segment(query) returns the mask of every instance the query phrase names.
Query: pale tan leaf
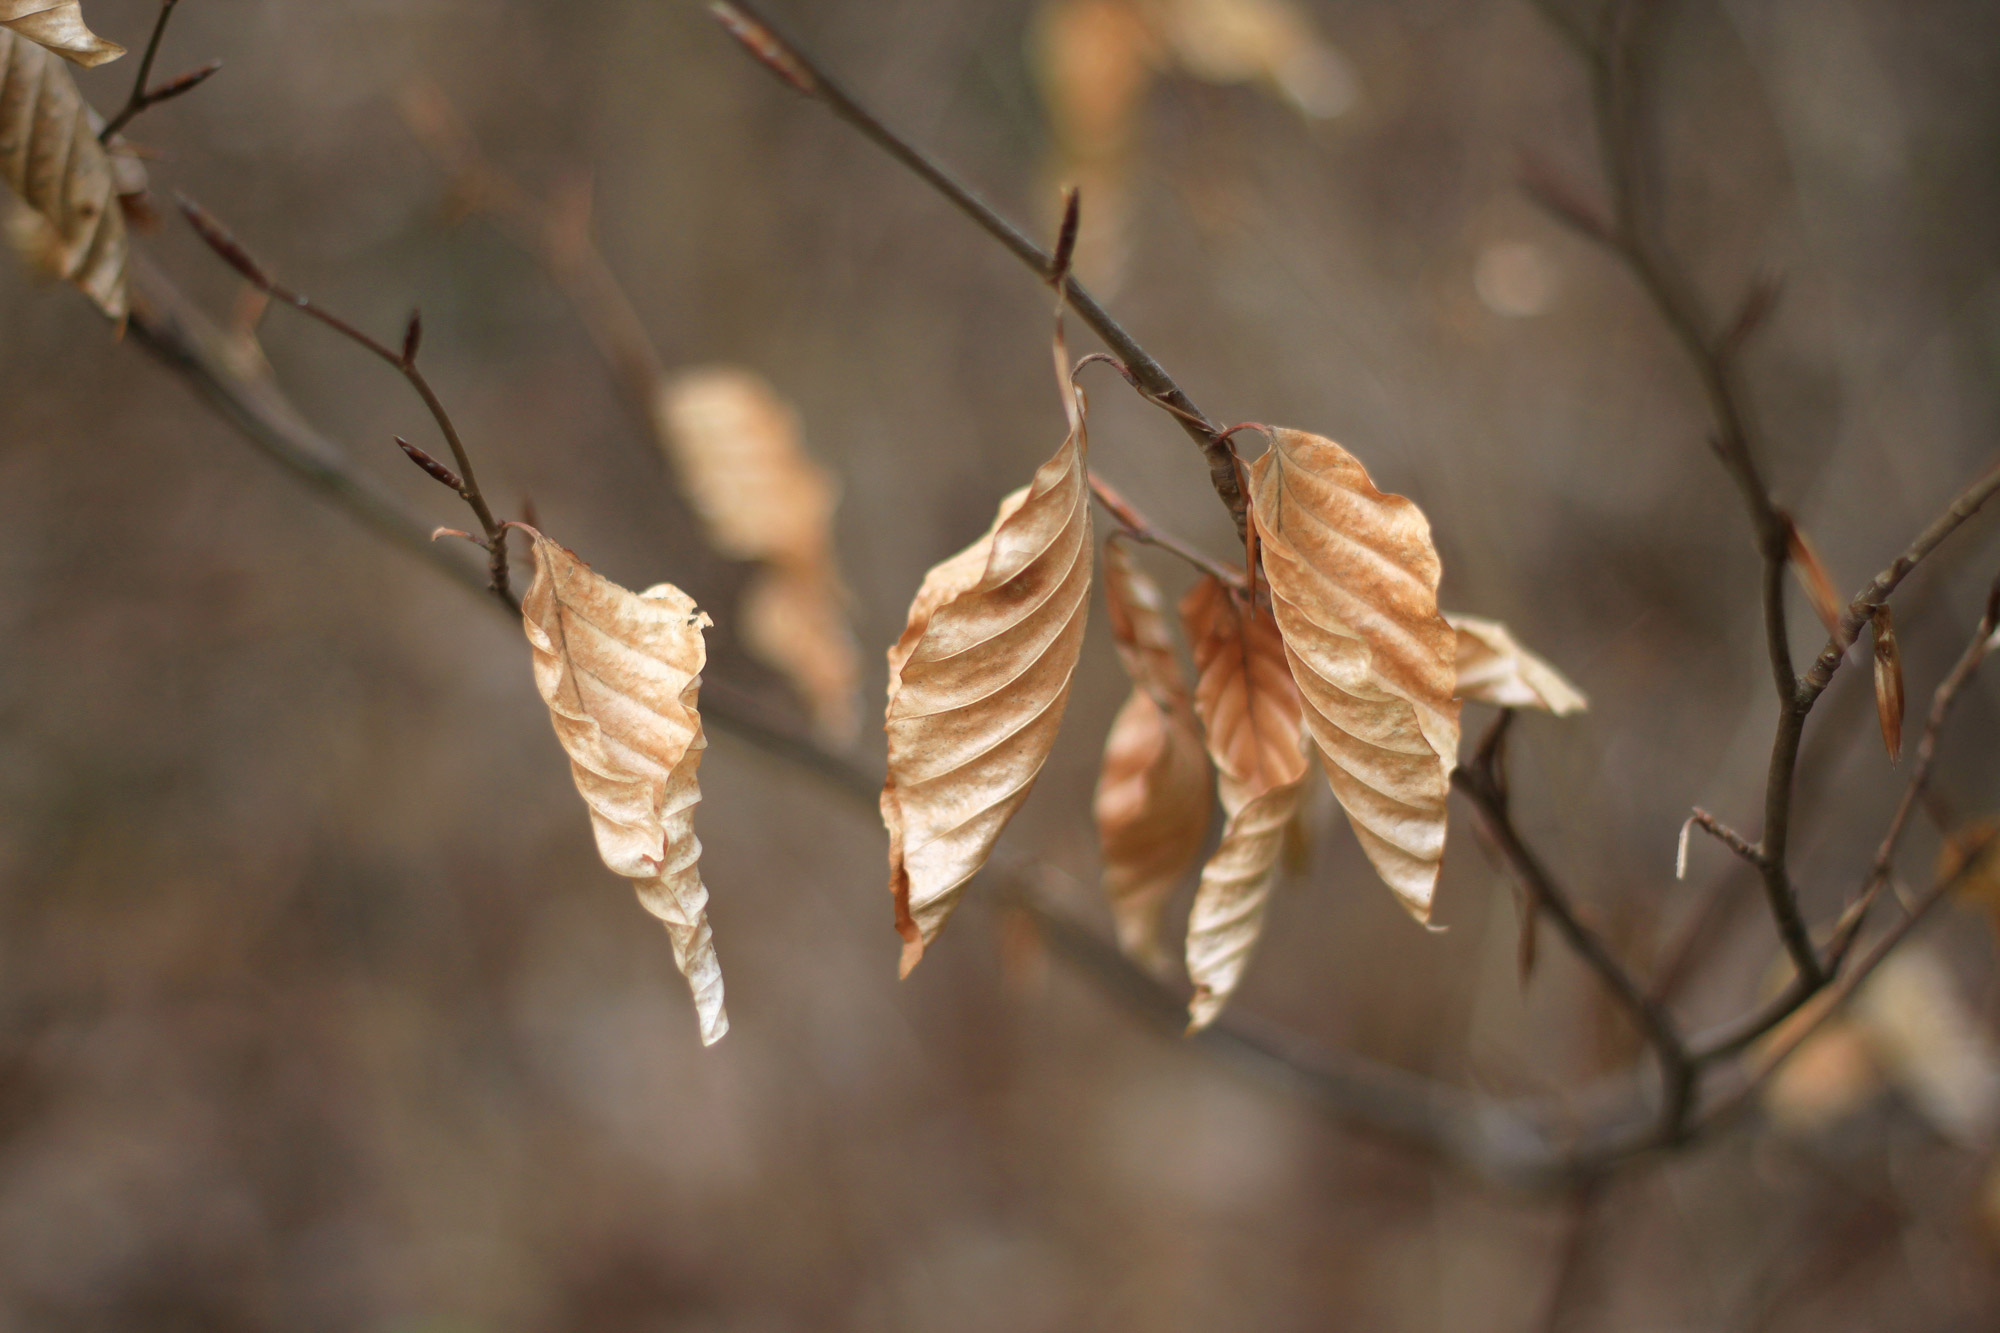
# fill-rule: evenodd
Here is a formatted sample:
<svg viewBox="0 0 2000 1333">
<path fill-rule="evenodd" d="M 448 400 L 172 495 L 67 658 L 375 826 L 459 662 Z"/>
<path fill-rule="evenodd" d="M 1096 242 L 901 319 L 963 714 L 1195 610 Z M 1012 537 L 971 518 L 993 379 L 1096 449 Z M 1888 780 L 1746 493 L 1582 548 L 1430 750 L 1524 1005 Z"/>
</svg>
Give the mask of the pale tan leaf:
<svg viewBox="0 0 2000 1333">
<path fill-rule="evenodd" d="M 693 809 L 700 798 L 697 771 L 705 742 L 698 710 L 699 675 L 707 656 L 701 630 L 712 623 L 681 590 L 664 583 L 637 595 L 596 574 L 571 552 L 531 530 L 536 575 L 522 602 L 524 628 L 532 648 L 535 678 L 590 814 L 600 856 L 612 872 L 632 880 L 642 904 L 665 923 L 677 962 L 693 994 L 704 1044 L 713 1044 L 727 1032 L 722 978 L 706 913 L 708 894 L 699 872 L 700 843 L 693 830 Z"/>
<path fill-rule="evenodd" d="M 1871 976 L 1853 1003 L 1853 1019 L 1877 1062 L 1908 1099 L 1944 1136 L 1969 1149 L 1989 1148 L 2000 1125 L 2000 1053 L 1963 995 L 1946 962 L 1926 943 L 1919 941 L 1900 946 Z"/>
<path fill-rule="evenodd" d="M 811 564 L 826 560 L 837 490 L 832 478 L 805 453 L 797 414 L 762 377 L 736 366 L 707 366 L 673 374 L 661 384 L 656 405 L 656 426 L 687 496 L 705 524 L 715 550 L 734 559 Z"/>
<path fill-rule="evenodd" d="M 1113 293 L 1123 276 L 1130 250 L 1128 234 L 1130 183 L 1140 115 L 1160 54 L 1152 27 L 1134 0 L 1046 0 L 1037 13 L 1031 48 L 1038 84 L 1050 124 L 1053 152 L 1046 173 L 1049 199 L 1058 198 L 1063 187 L 1076 186 L 1086 204 L 1073 262 L 1074 271 L 1092 286 Z"/>
<path fill-rule="evenodd" d="M 786 676 L 810 706 L 818 730 L 836 744 L 852 741 L 858 726 L 859 657 L 845 618 L 846 595 L 833 557 L 831 524 L 838 496 L 835 480 L 806 453 L 798 416 L 761 377 L 737 367 L 711 366 L 681 372 L 661 382 L 654 405 L 655 429 L 715 549 L 731 558 L 764 562 L 771 569 L 751 586 L 741 613 L 746 648 Z"/>
<path fill-rule="evenodd" d="M 1905 698 L 1903 672 L 1890 609 L 1887 605 L 1877 607 L 1872 622 L 1875 694 L 1879 721 L 1886 748 L 1893 764 L 1900 759 Z"/>
<path fill-rule="evenodd" d="M 125 55 L 125 48 L 99 37 L 85 25 L 79 0 L 0 0 L 0 26 L 58 54 L 80 66 L 93 67 Z"/>
<path fill-rule="evenodd" d="M 1270 615 L 1243 601 L 1218 580 L 1207 576 L 1183 599 L 1181 612 L 1197 667 L 1196 700 L 1209 752 L 1220 773 L 1218 789 L 1227 819 L 1221 841 L 1203 869 L 1188 927 L 1184 957 L 1196 991 L 1190 1006 L 1190 1032 L 1211 1024 L 1236 989 L 1259 936 L 1286 829 L 1299 803 L 1306 775 L 1301 699 L 1286 664 L 1284 643 Z"/>
<path fill-rule="evenodd" d="M 1859 1029 L 1843 1017 L 1833 1017 L 1807 1038 L 1759 1089 L 1759 1098 L 1765 1111 L 1779 1128 L 1797 1135 L 1820 1134 L 1864 1107 L 1883 1088 L 1882 1076 Z"/>
<path fill-rule="evenodd" d="M 1427 921 L 1446 834 L 1446 802 L 1458 744 L 1457 635 L 1436 609 L 1440 566 L 1425 517 L 1410 500 L 1378 491 L 1357 459 L 1329 440 L 1296 430 L 1273 430 L 1271 447 L 1249 469 L 1264 570 L 1292 674 L 1304 698 L 1306 723 L 1324 758 L 1331 786 L 1377 872 L 1418 919 Z"/>
<path fill-rule="evenodd" d="M 84 291 L 112 320 L 124 318 L 129 245 L 113 165 L 95 136 L 88 111 L 67 68 L 45 48 L 0 26 L 0 175 L 45 222 L 54 239 L 45 242 L 52 270 Z"/>
<path fill-rule="evenodd" d="M 1444 617 L 1456 633 L 1456 664 L 1458 698 L 1510 708 L 1536 708 L 1562 717 L 1585 710 L 1588 701 L 1582 692 L 1546 662 L 1522 647 L 1503 623 L 1489 619 L 1447 612 Z"/>
<path fill-rule="evenodd" d="M 1358 92 L 1351 65 L 1319 35 L 1302 7 L 1290 0 L 1150 0 L 1149 6 L 1177 62 L 1193 77 L 1218 85 L 1261 82 L 1303 115 L 1320 120 L 1339 115 L 1353 103 Z"/>
<path fill-rule="evenodd" d="M 752 654 L 784 673 L 808 703 L 816 731 L 837 745 L 852 742 L 859 730 L 859 651 L 841 607 L 845 599 L 838 586 L 829 586 L 830 570 L 779 564 L 765 568 L 746 585 L 739 607 L 741 641 Z"/>
<path fill-rule="evenodd" d="M 1158 971 L 1165 961 L 1160 940 L 1161 914 L 1168 894 L 1198 854 L 1207 834 L 1210 770 L 1185 679 L 1173 649 L 1165 601 L 1157 585 L 1136 566 L 1126 545 L 1114 541 L 1105 545 L 1104 580 L 1108 613 L 1117 650 L 1134 688 L 1112 724 L 1094 803 L 1104 865 L 1103 887 L 1113 909 L 1120 946 L 1131 957 Z"/>
<path fill-rule="evenodd" d="M 880 805 L 890 837 L 890 884 L 904 946 L 900 969 L 906 976 L 944 925 L 967 883 L 987 859 L 1000 832 L 1025 799 L 1052 747 L 1067 701 L 1087 615 L 1092 559 L 1085 431 L 1079 420 L 1054 456 L 1037 471 L 1030 486 L 1003 499 L 992 528 L 974 544 L 930 570 L 912 603 L 905 631 L 888 653 L 888 775 Z"/>
</svg>

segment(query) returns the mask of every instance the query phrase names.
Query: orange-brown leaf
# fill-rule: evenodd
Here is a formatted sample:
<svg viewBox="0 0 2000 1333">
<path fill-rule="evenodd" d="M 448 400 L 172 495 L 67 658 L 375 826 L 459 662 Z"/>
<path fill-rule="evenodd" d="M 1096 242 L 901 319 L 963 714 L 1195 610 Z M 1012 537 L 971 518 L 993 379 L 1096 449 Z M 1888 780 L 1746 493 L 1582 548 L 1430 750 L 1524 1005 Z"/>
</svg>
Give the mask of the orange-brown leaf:
<svg viewBox="0 0 2000 1333">
<path fill-rule="evenodd" d="M 1182 614 L 1197 667 L 1196 700 L 1209 751 L 1220 773 L 1217 789 L 1227 818 L 1220 843 L 1204 867 L 1189 922 L 1185 950 L 1187 969 L 1196 989 L 1190 1008 L 1190 1031 L 1211 1024 L 1237 988 L 1261 929 L 1286 830 L 1298 806 L 1307 770 L 1303 744 L 1301 700 L 1286 665 L 1284 643 L 1269 615 L 1243 601 L 1217 579 L 1206 577 L 1183 599 Z"/>
<path fill-rule="evenodd" d="M 1845 606 L 1834 586 L 1830 573 L 1811 541 L 1797 525 L 1787 520 L 1789 558 L 1813 608 L 1830 634 L 1837 631 Z"/>
<path fill-rule="evenodd" d="M 697 865 L 701 849 L 691 819 L 700 795 L 696 773 L 705 743 L 697 704 L 705 647 L 701 630 L 711 622 L 681 590 L 664 583 L 637 595 L 596 574 L 571 552 L 531 530 L 536 575 L 521 603 L 525 630 L 531 645 L 535 679 L 571 765 L 575 783 L 589 810 L 600 856 L 611 871 L 633 881 L 642 905 L 665 923 L 677 962 L 693 993 L 704 1044 L 712 1044 L 727 1032 L 722 979 L 705 910 L 708 896 Z"/>
<path fill-rule="evenodd" d="M 0 28 L 16 33 L 82 67 L 93 67 L 116 59 L 126 53 L 122 46 L 99 37 L 86 26 L 78 0 L 0 0 Z"/>
<path fill-rule="evenodd" d="M 947 920 L 968 881 L 986 861 L 998 836 L 1028 794 L 1052 747 L 1065 708 L 1086 622 L 1092 559 L 1084 429 L 1080 421 L 1027 487 L 1003 499 L 993 527 L 972 545 L 930 570 L 913 601 L 904 633 L 888 652 L 888 775 L 880 805 L 890 837 L 890 878 L 898 931 L 905 941 L 900 970 L 906 976 Z"/>
<path fill-rule="evenodd" d="M 1273 430 L 1271 448 L 1250 467 L 1251 488 L 1266 575 L 1289 666 L 1304 699 L 1306 724 L 1325 761 L 1330 783 L 1374 867 L 1416 917 L 1427 920 L 1446 835 L 1446 802 L 1458 743 L 1457 635 L 1436 609 L 1440 566 L 1427 521 L 1414 502 L 1378 491 L 1357 459 L 1331 441 L 1299 431 Z"/>
<path fill-rule="evenodd" d="M 1211 773 L 1184 676 L 1173 650 L 1164 599 L 1158 587 L 1134 563 L 1124 543 L 1111 542 L 1104 551 L 1104 585 L 1114 640 L 1133 687 L 1108 736 L 1094 806 L 1104 864 L 1103 886 L 1114 912 L 1120 946 L 1128 955 L 1156 969 L 1164 963 L 1160 940 L 1161 915 L 1167 896 L 1199 852 L 1206 835 Z"/>
<path fill-rule="evenodd" d="M 1872 621 L 1874 658 L 1874 681 L 1878 718 L 1886 748 L 1893 764 L 1900 759 L 1905 699 L 1903 672 L 1890 609 L 1885 605 L 1877 608 Z"/>
<path fill-rule="evenodd" d="M 118 197 L 117 173 L 91 125 L 89 112 L 68 70 L 47 48 L 0 26 L 0 175 L 46 224 L 46 262 L 60 276 L 78 286 L 114 321 L 126 314 L 129 241 Z"/>
<path fill-rule="evenodd" d="M 1507 708 L 1535 708 L 1560 716 L 1585 711 L 1587 698 L 1552 666 L 1520 645 L 1502 622 L 1448 612 L 1444 616 L 1457 635 L 1456 648 L 1457 697 Z"/>
</svg>

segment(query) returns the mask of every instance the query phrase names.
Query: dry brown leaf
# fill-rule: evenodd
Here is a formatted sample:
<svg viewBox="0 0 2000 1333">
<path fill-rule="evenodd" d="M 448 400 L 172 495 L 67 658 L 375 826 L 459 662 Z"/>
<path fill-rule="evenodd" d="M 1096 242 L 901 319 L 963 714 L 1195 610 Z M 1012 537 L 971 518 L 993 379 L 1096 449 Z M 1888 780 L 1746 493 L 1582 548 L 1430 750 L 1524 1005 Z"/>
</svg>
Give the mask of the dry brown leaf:
<svg viewBox="0 0 2000 1333">
<path fill-rule="evenodd" d="M 1222 582 L 1207 576 L 1185 596 L 1180 609 L 1197 668 L 1196 701 L 1209 754 L 1219 772 L 1218 791 L 1227 818 L 1221 840 L 1202 872 L 1186 938 L 1186 966 L 1196 989 L 1190 1007 L 1190 1032 L 1211 1024 L 1236 989 L 1259 935 L 1287 825 L 1299 803 L 1307 770 L 1303 741 L 1301 699 L 1286 663 L 1284 642 L 1274 621 L 1253 604 L 1245 605 Z"/>
<path fill-rule="evenodd" d="M 1092 560 L 1085 428 L 1074 407 L 1070 434 L 1027 487 L 1004 498 L 992 528 L 972 545 L 930 570 L 913 601 L 904 633 L 888 651 L 888 775 L 880 805 L 890 837 L 890 881 L 903 948 L 900 970 L 906 977 L 945 923 L 969 879 L 983 866 L 1000 832 L 1026 797 L 1051 749 L 1064 711 L 1085 628 Z"/>
<path fill-rule="evenodd" d="M 1562 717 L 1586 710 L 1587 700 L 1580 690 L 1542 659 L 1520 645 L 1501 621 L 1447 612 L 1444 617 L 1456 633 L 1456 664 L 1457 694 L 1460 699 L 1510 708 L 1536 708 Z"/>
<path fill-rule="evenodd" d="M 43 239 L 51 269 L 83 290 L 112 320 L 122 319 L 126 312 L 126 280 L 129 246 L 114 167 L 92 128 L 90 115 L 67 68 L 47 49 L 0 26 L 0 173 L 26 204 L 44 219 L 54 240 Z"/>
<path fill-rule="evenodd" d="M 1837 632 L 1845 606 L 1834 586 L 1830 573 L 1811 541 L 1797 524 L 1787 520 L 1789 558 L 1813 608 L 1830 634 Z"/>
<path fill-rule="evenodd" d="M 1427 520 L 1412 501 L 1378 491 L 1357 459 L 1330 440 L 1291 429 L 1272 430 L 1272 446 L 1249 469 L 1264 570 L 1292 674 L 1304 698 L 1306 723 L 1323 756 L 1330 783 L 1372 864 L 1415 917 L 1427 921 L 1446 834 L 1446 803 L 1458 744 L 1457 635 L 1436 609 L 1440 567 Z"/>
<path fill-rule="evenodd" d="M 698 710 L 699 674 L 706 660 L 702 629 L 712 623 L 683 591 L 664 583 L 637 595 L 595 573 L 573 553 L 532 530 L 535 576 L 522 602 L 524 628 L 533 649 L 534 675 L 591 817 L 600 857 L 613 872 L 634 881 L 641 904 L 665 923 L 679 968 L 690 984 L 705 1045 L 719 1040 L 728 1030 L 721 974 L 705 909 L 709 897 L 699 872 L 700 843 L 693 830 L 692 810 L 701 797 L 696 774 L 705 742 Z"/>
<path fill-rule="evenodd" d="M 82 67 L 94 67 L 125 55 L 125 48 L 99 37 L 85 25 L 78 0 L 0 0 L 0 26 L 56 53 Z"/>
<path fill-rule="evenodd" d="M 711 366 L 681 372 L 662 381 L 654 408 L 656 432 L 715 549 L 730 558 L 759 561 L 771 567 L 749 590 L 741 613 L 746 647 L 789 679 L 807 701 L 820 732 L 835 743 L 851 742 L 858 728 L 859 655 L 844 614 L 846 596 L 833 557 L 831 522 L 837 499 L 836 482 L 805 452 L 798 416 L 761 377 L 739 367 Z"/>
<path fill-rule="evenodd" d="M 1880 725 L 1886 749 L 1893 764 L 1900 759 L 1905 699 L 1903 672 L 1890 609 L 1887 605 L 1877 607 L 1872 622 L 1875 695 Z"/>
<path fill-rule="evenodd" d="M 1173 649 L 1165 600 L 1156 584 L 1137 567 L 1124 543 L 1113 541 L 1104 550 L 1104 581 L 1108 614 L 1118 653 L 1134 688 L 1110 728 L 1094 805 L 1104 863 L 1103 887 L 1114 911 L 1119 943 L 1127 955 L 1158 971 L 1165 965 L 1159 930 L 1166 897 L 1200 851 L 1207 834 L 1210 781 L 1209 765 L 1184 675 Z"/>
</svg>

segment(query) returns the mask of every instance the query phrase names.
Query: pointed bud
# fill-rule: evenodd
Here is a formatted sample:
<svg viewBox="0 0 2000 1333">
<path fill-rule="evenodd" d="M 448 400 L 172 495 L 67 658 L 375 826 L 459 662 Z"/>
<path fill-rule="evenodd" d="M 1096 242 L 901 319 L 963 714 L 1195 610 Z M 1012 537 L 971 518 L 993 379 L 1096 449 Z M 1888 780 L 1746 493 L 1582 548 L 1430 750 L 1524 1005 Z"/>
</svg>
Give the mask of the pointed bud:
<svg viewBox="0 0 2000 1333">
<path fill-rule="evenodd" d="M 424 451 L 398 436 L 395 440 L 407 457 L 435 480 L 458 493 L 463 493 L 464 484 L 457 474 Z"/>
<path fill-rule="evenodd" d="M 409 366 L 415 362 L 422 338 L 421 310 L 413 310 L 407 324 L 402 349 L 402 358 L 404 366 Z"/>
<path fill-rule="evenodd" d="M 1878 715 L 1886 748 L 1893 763 L 1900 759 L 1904 707 L 1904 682 L 1898 646 L 1889 607 L 1883 606 L 1876 609 L 1873 619 L 1874 675 Z"/>
<path fill-rule="evenodd" d="M 1836 634 L 1845 607 L 1836 591 L 1828 570 L 1810 541 L 1789 515 L 1783 515 L 1786 526 L 1788 556 L 1812 606 L 1830 634 Z"/>
</svg>

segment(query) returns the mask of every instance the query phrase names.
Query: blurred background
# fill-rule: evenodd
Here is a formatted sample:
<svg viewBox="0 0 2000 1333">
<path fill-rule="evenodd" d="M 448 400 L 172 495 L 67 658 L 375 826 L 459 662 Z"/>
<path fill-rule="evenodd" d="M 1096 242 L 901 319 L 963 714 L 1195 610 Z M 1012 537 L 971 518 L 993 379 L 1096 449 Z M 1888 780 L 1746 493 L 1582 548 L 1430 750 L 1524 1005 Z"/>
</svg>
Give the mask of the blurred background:
<svg viewBox="0 0 2000 1333">
<path fill-rule="evenodd" d="M 1959 1330 L 2000 1323 L 1992 934 L 1978 909 L 1947 903 L 1860 1035 L 1715 1140 L 1574 1197 L 1484 1188 L 1146 1025 L 975 894 L 918 972 L 899 985 L 880 824 L 823 784 L 711 727 L 699 827 L 735 1030 L 705 1052 L 662 932 L 599 862 L 515 625 L 298 487 L 73 292 L 0 270 L 0 1329 L 583 1330 Z M 1276 55 L 1244 65 L 1214 33 L 1063 45 L 1068 0 L 772 0 L 778 14 L 894 124 L 1045 231 L 1058 177 L 1085 180 L 1085 273 L 1210 415 L 1299 425 L 1339 439 L 1431 516 L 1450 609 L 1502 618 L 1591 695 L 1588 715 L 1519 723 L 1513 784 L 1523 826 L 1637 968 L 1657 969 L 1706 902 L 1719 905 L 1674 994 L 1695 1028 L 1754 1002 L 1777 954 L 1752 881 L 1705 841 L 1675 882 L 1675 835 L 1693 803 L 1755 834 L 1772 719 L 1748 524 L 1710 453 L 1698 382 L 1629 277 L 1523 197 L 1524 153 L 1598 191 L 1584 72 L 1524 0 L 1297 0 Z M 189 190 L 288 280 L 385 339 L 421 304 L 427 364 L 501 506 L 531 495 L 542 527 L 629 587 L 671 578 L 716 616 L 709 678 L 803 715 L 730 628 L 747 570 L 716 555 L 555 283 L 484 220 L 455 220 L 451 184 L 396 110 L 417 80 L 439 87 L 498 166 L 538 193 L 590 178 L 600 244 L 670 365 L 742 364 L 790 399 L 843 492 L 834 531 L 864 658 L 862 761 L 877 764 L 881 658 L 926 567 L 967 543 L 1061 437 L 1043 288 L 902 169 L 744 58 L 693 0 L 184 0 L 159 71 L 225 60 L 211 84 L 137 122 L 156 188 Z M 1846 590 L 1859 586 L 1991 459 L 2000 407 L 2000 10 L 1976 0 L 1683 0 L 1665 26 L 1659 78 L 1668 232 L 1717 311 L 1769 275 L 1784 295 L 1746 362 L 1772 484 Z M 1553 938 L 1523 985 L 1512 894 L 1458 807 L 1433 936 L 1394 906 L 1321 789 L 1309 861 L 1285 881 L 1237 1005 L 1323 1043 L 1495 1096 L 1562 1094 L 1628 1068 L 1639 1052 L 1624 1020 Z M 1829 921 L 1858 885 L 1903 781 L 1883 755 L 1860 658 L 1813 716 L 1794 838 L 1811 917 Z M 322 328 L 272 312 L 263 350 L 307 414 L 431 522 L 464 517 L 390 442 L 432 436 L 406 385 Z M 1000 852 L 1045 861 L 1076 912 L 1106 931 L 1088 803 L 1105 727 L 1127 687 L 1098 622 L 1056 753 Z M 1157 520 L 1224 557 L 1233 539 L 1194 449 L 1170 421 L 1093 371 L 1093 464 Z M 1915 721 L 1978 616 L 1996 549 L 1985 518 L 1911 578 L 1895 604 Z M 1994 681 L 1973 686 L 1943 736 L 1939 823 L 2000 809 Z M 238 284 L 173 218 L 143 245 L 177 283 L 222 317 Z M 149 0 L 90 0 L 91 26 L 137 51 L 156 13 Z M 78 76 L 99 109 L 124 100 L 133 59 Z M 1939 831 L 1920 820 L 1900 874 L 1928 884 Z M 1795 596 L 1796 652 L 1823 639 Z M 1187 571 L 1147 559 L 1174 594 Z"/>
</svg>

